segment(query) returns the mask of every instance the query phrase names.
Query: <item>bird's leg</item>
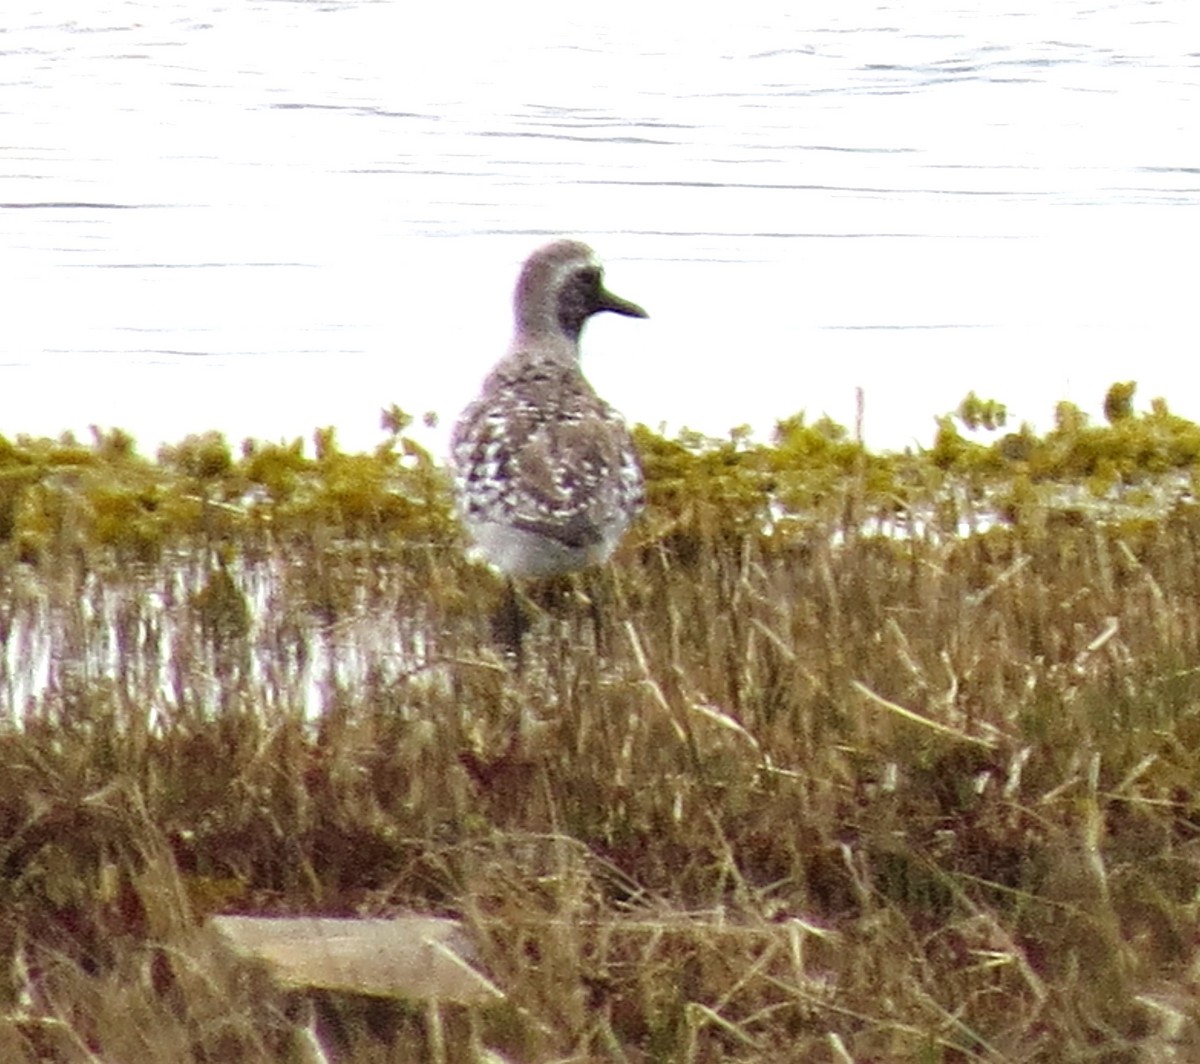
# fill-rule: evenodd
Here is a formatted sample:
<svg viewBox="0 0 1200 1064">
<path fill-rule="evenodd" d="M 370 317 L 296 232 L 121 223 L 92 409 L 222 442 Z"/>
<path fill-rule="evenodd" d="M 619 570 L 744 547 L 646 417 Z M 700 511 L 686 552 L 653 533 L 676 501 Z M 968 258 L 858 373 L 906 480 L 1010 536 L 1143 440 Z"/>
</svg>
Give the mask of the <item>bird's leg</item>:
<svg viewBox="0 0 1200 1064">
<path fill-rule="evenodd" d="M 530 627 L 530 622 L 522 608 L 513 580 L 507 577 L 503 599 L 492 620 L 493 637 L 507 658 L 513 662 L 515 670 L 519 675 L 523 670 L 524 662 L 523 638 Z"/>
<path fill-rule="evenodd" d="M 607 595 L 606 572 L 588 569 L 583 575 L 584 594 L 592 627 L 594 648 L 598 658 L 606 660 L 609 647 L 609 634 L 605 624 L 605 615 L 608 596 Z"/>
</svg>

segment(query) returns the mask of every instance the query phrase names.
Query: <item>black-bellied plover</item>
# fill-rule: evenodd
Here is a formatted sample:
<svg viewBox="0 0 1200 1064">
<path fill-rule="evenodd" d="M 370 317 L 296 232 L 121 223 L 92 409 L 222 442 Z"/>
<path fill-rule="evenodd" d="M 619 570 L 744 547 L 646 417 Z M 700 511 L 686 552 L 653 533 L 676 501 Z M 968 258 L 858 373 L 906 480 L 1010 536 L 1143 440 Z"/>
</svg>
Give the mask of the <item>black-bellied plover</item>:
<svg viewBox="0 0 1200 1064">
<path fill-rule="evenodd" d="M 466 527 L 480 552 L 495 568 L 511 578 L 548 577 L 606 562 L 644 504 L 644 484 L 637 455 L 624 420 L 593 390 L 580 369 L 579 338 L 588 317 L 603 310 L 644 319 L 644 309 L 605 290 L 602 269 L 591 248 L 577 241 L 560 240 L 535 251 L 523 265 L 514 296 L 515 334 L 508 352 L 485 379 L 480 393 L 459 418 L 451 439 L 459 504 Z"/>
</svg>

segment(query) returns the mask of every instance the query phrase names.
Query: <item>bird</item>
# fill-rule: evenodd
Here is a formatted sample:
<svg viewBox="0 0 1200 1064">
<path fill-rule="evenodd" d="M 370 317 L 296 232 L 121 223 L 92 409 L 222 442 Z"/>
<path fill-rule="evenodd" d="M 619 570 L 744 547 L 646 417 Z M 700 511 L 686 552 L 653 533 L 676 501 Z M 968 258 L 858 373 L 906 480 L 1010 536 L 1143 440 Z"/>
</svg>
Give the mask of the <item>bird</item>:
<svg viewBox="0 0 1200 1064">
<path fill-rule="evenodd" d="M 645 504 L 644 478 L 634 442 L 622 416 L 598 396 L 580 368 L 580 337 L 590 316 L 605 311 L 635 318 L 648 318 L 645 309 L 605 289 L 603 268 L 592 249 L 580 241 L 562 239 L 535 250 L 522 265 L 514 293 L 514 335 L 507 351 L 485 378 L 479 393 L 458 418 L 451 435 L 451 455 L 459 513 L 479 555 L 508 580 L 508 618 L 499 618 L 498 633 L 519 661 L 522 626 L 512 581 L 558 577 L 606 563 Z"/>
<path fill-rule="evenodd" d="M 590 247 L 574 240 L 559 240 L 534 251 L 522 266 L 514 296 L 515 332 L 507 353 L 488 374 L 477 397 L 464 410 L 452 431 L 451 448 L 460 513 L 473 541 L 486 560 L 504 575 L 520 579 L 559 575 L 605 563 L 645 504 L 644 479 L 635 446 L 623 418 L 595 393 L 580 366 L 580 336 L 587 319 L 603 310 L 641 319 L 649 316 L 641 307 L 606 290 L 602 267 Z"/>
</svg>

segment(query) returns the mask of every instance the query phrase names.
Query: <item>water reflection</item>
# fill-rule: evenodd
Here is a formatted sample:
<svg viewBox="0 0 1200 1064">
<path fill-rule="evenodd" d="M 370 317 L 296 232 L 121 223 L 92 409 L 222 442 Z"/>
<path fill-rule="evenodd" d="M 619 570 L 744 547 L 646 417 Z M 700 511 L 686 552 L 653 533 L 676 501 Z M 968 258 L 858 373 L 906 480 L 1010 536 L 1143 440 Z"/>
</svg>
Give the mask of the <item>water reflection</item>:
<svg viewBox="0 0 1200 1064">
<path fill-rule="evenodd" d="M 999 6 L 753 2 L 729 13 L 674 13 L 621 2 L 583 11 L 527 2 L 464 20 L 453 12 L 382 3 L 259 3 L 233 9 L 111 3 L 61 22 L 29 4 L 6 8 L 0 211 L 6 314 L 0 349 L 0 431 L 54 432 L 95 422 L 127 426 L 147 445 L 216 426 L 238 436 L 294 436 L 333 422 L 351 447 L 375 443 L 381 405 L 456 411 L 507 339 L 509 287 L 516 263 L 549 234 L 588 238 L 656 317 L 636 339 L 594 328 L 588 344 L 591 376 L 632 418 L 719 431 L 747 420 L 762 426 L 801 407 L 850 421 L 856 384 L 867 388 L 867 437 L 890 447 L 929 437 L 933 417 L 975 387 L 1045 425 L 1054 401 L 1067 396 L 1095 410 L 1109 382 L 1132 375 L 1192 417 L 1191 300 L 1176 264 L 1196 241 L 1200 183 L 1186 148 L 1195 140 L 1196 58 L 1185 49 L 1190 10 L 1181 2 L 1087 5 L 1061 0 L 1016 10 Z"/>
</svg>

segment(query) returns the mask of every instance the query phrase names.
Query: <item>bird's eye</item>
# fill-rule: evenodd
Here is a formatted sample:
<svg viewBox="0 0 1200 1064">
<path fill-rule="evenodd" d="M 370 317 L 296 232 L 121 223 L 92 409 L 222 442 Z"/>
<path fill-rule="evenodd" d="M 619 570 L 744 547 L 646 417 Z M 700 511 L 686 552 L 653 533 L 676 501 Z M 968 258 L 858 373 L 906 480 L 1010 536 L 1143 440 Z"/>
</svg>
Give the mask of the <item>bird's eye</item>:
<svg viewBox="0 0 1200 1064">
<path fill-rule="evenodd" d="M 589 287 L 595 287 L 599 285 L 601 276 L 600 270 L 593 267 L 585 267 L 576 272 L 576 279 L 583 285 Z"/>
</svg>

